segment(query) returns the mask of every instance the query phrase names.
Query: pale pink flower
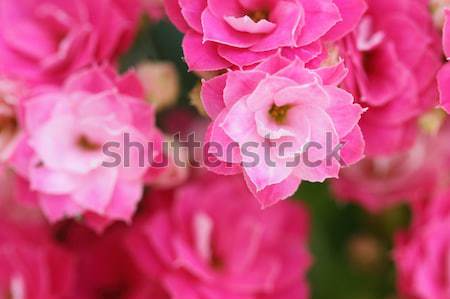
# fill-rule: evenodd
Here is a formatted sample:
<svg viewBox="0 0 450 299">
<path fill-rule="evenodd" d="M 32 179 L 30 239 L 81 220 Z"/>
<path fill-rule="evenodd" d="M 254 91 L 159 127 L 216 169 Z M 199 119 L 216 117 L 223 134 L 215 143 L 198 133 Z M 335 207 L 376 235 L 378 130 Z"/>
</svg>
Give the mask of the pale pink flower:
<svg viewBox="0 0 450 299">
<path fill-rule="evenodd" d="M 366 153 L 371 156 L 376 155 L 390 154 L 410 148 L 414 143 L 417 132 L 417 119 L 423 112 L 437 104 L 437 92 L 435 78 L 437 71 L 441 64 L 441 55 L 437 31 L 433 25 L 426 1 L 418 0 L 369 0 L 367 12 L 355 32 L 344 39 L 341 45 L 341 54 L 345 59 L 350 72 L 344 83 L 343 87 L 351 92 L 362 105 L 370 109 L 362 118 L 360 125 L 367 144 Z"/>
<path fill-rule="evenodd" d="M 154 208 L 149 218 L 141 218 L 129 238 L 129 250 L 135 256 L 136 262 L 147 275 L 149 281 L 156 279 L 163 285 L 171 298 L 247 298 L 251 299 L 270 298 L 308 298 L 308 289 L 305 279 L 305 274 L 311 262 L 311 258 L 306 248 L 309 231 L 308 217 L 304 209 L 292 202 L 284 202 L 271 209 L 261 211 L 239 177 L 224 177 L 209 174 L 176 190 L 173 204 Z M 165 202 L 170 202 L 170 198 L 165 198 Z"/>
<path fill-rule="evenodd" d="M 14 78 L 32 82 L 62 82 L 71 72 L 96 62 L 108 62 L 115 63 L 118 56 L 128 48 L 133 40 L 136 31 L 140 13 L 139 3 L 134 1 L 114 0 L 102 0 L 94 1 L 90 0 L 72 1 L 46 0 L 20 0 L 16 1 L 0 1 L 0 74 L 5 74 Z"/>
<path fill-rule="evenodd" d="M 15 170 L 30 181 L 31 189 L 39 193 L 39 203 L 49 220 L 56 221 L 66 216 L 71 217 L 84 216 L 87 222 L 93 221 L 98 229 L 103 228 L 102 219 L 107 223 L 112 220 L 120 220 L 129 221 L 134 212 L 143 192 L 144 179 L 150 169 L 150 162 L 160 151 L 161 134 L 154 126 L 154 110 L 142 97 L 142 89 L 135 75 L 131 72 L 121 77 L 107 67 L 94 67 L 71 76 L 62 87 L 46 89 L 24 99 L 20 104 L 22 112 L 22 122 L 25 133 L 10 160 Z M 107 151 L 115 152 L 117 165 L 113 167 L 102 166 L 104 162 L 111 162 L 112 156 L 106 156 L 102 146 L 109 142 L 117 143 Z M 131 149 L 128 155 L 123 155 L 127 133 L 131 142 L 138 142 L 144 147 L 144 151 Z"/>
<path fill-rule="evenodd" d="M 345 69 L 342 65 L 314 70 L 306 69 L 299 59 L 291 61 L 276 54 L 252 70 L 246 71 L 232 71 L 203 83 L 202 98 L 205 109 L 213 121 L 209 128 L 206 138 L 206 144 L 210 143 L 209 158 L 214 157 L 222 163 L 211 163 L 209 168 L 217 173 L 228 174 L 235 174 L 243 172 L 248 186 L 264 208 L 293 194 L 297 189 L 301 181 L 323 182 L 327 178 L 338 177 L 339 169 L 345 164 L 352 164 L 362 158 L 364 143 L 358 124 L 363 110 L 354 100 L 351 94 L 336 86 L 346 74 Z M 340 147 L 340 157 L 332 157 L 334 151 Z M 217 149 L 218 144 L 221 149 L 220 153 Z"/>
<path fill-rule="evenodd" d="M 426 299 L 446 299 L 450 298 L 450 200 L 450 193 L 447 191 L 431 199 L 426 206 L 414 210 L 414 220 L 413 227 L 407 232 L 400 233 L 397 237 L 395 247 L 394 256 L 398 274 L 398 288 L 403 298 Z"/>
<path fill-rule="evenodd" d="M 332 41 L 340 38 L 354 29 L 366 7 L 363 0 L 250 0 L 231 0 L 227 1 L 217 0 L 210 1 L 202 0 L 165 0 L 167 14 L 178 29 L 185 33 L 183 47 L 186 61 L 190 69 L 196 71 L 217 70 L 226 68 L 233 65 L 241 67 L 258 63 L 282 48 L 284 55 L 291 57 L 299 57 L 308 62 L 322 52 L 322 41 Z"/>
</svg>

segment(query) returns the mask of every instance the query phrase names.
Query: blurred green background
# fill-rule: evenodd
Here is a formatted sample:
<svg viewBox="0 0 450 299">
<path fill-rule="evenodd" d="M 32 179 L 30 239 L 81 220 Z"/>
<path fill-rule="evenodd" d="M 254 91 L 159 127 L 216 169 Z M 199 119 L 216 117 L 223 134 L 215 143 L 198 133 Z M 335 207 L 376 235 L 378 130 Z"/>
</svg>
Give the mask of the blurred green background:
<svg viewBox="0 0 450 299">
<path fill-rule="evenodd" d="M 312 299 L 395 299 L 395 270 L 391 260 L 392 241 L 394 232 L 407 226 L 409 219 L 409 213 L 406 207 L 400 207 L 386 211 L 378 215 L 371 215 L 355 205 L 341 203 L 332 198 L 327 184 L 319 184 L 303 183 L 296 195 L 297 199 L 304 202 L 311 212 L 311 236 L 310 247 L 315 261 L 309 275 L 312 294 Z M 174 62 L 179 72 L 182 93 L 179 100 L 179 104 L 186 107 L 190 106 L 188 96 L 189 92 L 199 80 L 194 74 L 188 73 L 186 66 L 182 58 L 181 42 L 182 36 L 171 24 L 165 21 L 153 25 L 147 20 L 143 20 L 137 40 L 131 50 L 121 58 L 121 70 L 123 71 L 143 60 L 162 60 Z"/>
</svg>

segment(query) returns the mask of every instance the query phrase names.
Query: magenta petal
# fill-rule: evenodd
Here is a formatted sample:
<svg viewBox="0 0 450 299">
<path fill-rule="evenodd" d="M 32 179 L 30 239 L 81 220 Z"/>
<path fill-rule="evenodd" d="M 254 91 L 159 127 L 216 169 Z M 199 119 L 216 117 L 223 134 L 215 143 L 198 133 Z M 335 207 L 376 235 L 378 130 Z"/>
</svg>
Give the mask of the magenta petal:
<svg viewBox="0 0 450 299">
<path fill-rule="evenodd" d="M 189 30 L 190 28 L 188 24 L 186 22 L 182 14 L 181 13 L 181 8 L 179 4 L 178 0 L 164 0 L 164 4 L 165 10 L 170 20 L 181 32 L 185 32 Z"/>
<path fill-rule="evenodd" d="M 291 64 L 291 60 L 288 59 L 280 55 L 279 51 L 278 53 L 272 56 L 271 56 L 255 67 L 255 70 L 257 70 L 265 72 L 270 74 L 274 74 Z"/>
<path fill-rule="evenodd" d="M 251 49 L 258 52 L 272 50 L 284 47 L 292 47 L 296 46 L 296 37 L 295 37 L 297 29 L 303 17 L 303 12 L 301 6 L 298 4 L 285 1 L 279 1 L 276 7 L 271 13 L 270 20 L 274 23 L 276 23 L 276 28 L 269 34 L 254 45 Z"/>
<path fill-rule="evenodd" d="M 445 55 L 448 59 L 450 56 L 450 9 L 446 9 L 445 12 L 445 21 L 443 29 L 443 46 Z"/>
<path fill-rule="evenodd" d="M 219 18 L 225 17 L 228 16 L 238 16 L 243 14 L 245 10 L 243 9 L 238 0 L 230 0 L 226 1 L 220 0 L 207 0 L 208 9 L 210 10 L 213 15 Z M 185 0 L 188 1 L 193 1 L 191 0 Z"/>
<path fill-rule="evenodd" d="M 341 38 L 350 32 L 353 31 L 358 24 L 367 9 L 366 1 L 362 0 L 333 0 L 334 3 L 339 9 L 342 20 L 335 25 L 324 37 L 327 40 L 335 41 Z"/>
<path fill-rule="evenodd" d="M 201 20 L 201 16 L 202 12 L 206 9 L 207 5 L 207 0 L 198 0 L 194 1 L 190 0 L 178 0 L 179 4 L 181 8 L 181 12 L 184 17 L 185 21 L 190 25 L 190 27 L 199 33 L 203 32 L 202 27 Z"/>
<path fill-rule="evenodd" d="M 317 40 L 326 34 L 337 23 L 342 20 L 338 7 L 330 0 L 323 1 L 319 1 L 301 0 L 304 9 L 305 17 L 305 23 L 302 29 L 297 42 L 299 46 L 307 45 Z"/>
<path fill-rule="evenodd" d="M 208 42 L 203 43 L 201 35 L 197 34 L 192 31 L 188 31 L 185 36 L 183 42 L 183 49 L 185 54 L 185 58 L 190 70 L 193 71 L 209 71 L 222 70 L 232 65 L 217 54 L 217 47 L 214 43 Z"/>
<path fill-rule="evenodd" d="M 349 134 L 342 139 L 343 144 L 343 148 L 341 150 L 340 154 L 343 161 L 346 165 L 351 165 L 356 163 L 364 158 L 365 144 L 364 138 L 360 129 L 357 125 Z"/>
<path fill-rule="evenodd" d="M 256 88 L 261 80 L 262 80 L 266 77 L 265 73 L 258 71 L 249 71 L 241 72 L 237 71 L 228 73 L 227 78 L 227 82 L 224 90 L 223 91 L 223 98 L 226 106 L 231 107 L 237 101 L 253 92 Z"/>
<path fill-rule="evenodd" d="M 449 114 L 450 112 L 450 64 L 448 63 L 442 67 L 437 76 L 438 86 L 439 86 L 440 100 L 440 104 Z"/>
<path fill-rule="evenodd" d="M 268 186 L 264 189 L 260 191 L 256 191 L 255 185 L 251 182 L 247 176 L 245 176 L 245 180 L 249 189 L 259 202 L 262 208 L 267 208 L 277 203 L 281 200 L 283 200 L 293 195 L 297 190 L 301 183 L 300 179 L 292 175 L 280 183 L 274 185 Z"/>
<path fill-rule="evenodd" d="M 264 52 L 256 52 L 244 50 L 238 48 L 222 45 L 218 45 L 218 51 L 219 55 L 231 63 L 240 67 L 249 66 L 262 62 L 263 63 L 266 58 L 274 54 L 276 50 Z"/>
<path fill-rule="evenodd" d="M 234 29 L 222 19 L 220 19 L 212 14 L 207 8 L 202 15 L 202 21 L 204 34 L 203 35 L 203 41 L 209 41 L 216 42 L 220 44 L 232 46 L 240 48 L 247 48 L 255 44 L 258 40 L 259 36 L 253 34 L 241 32 L 237 31 Z"/>
<path fill-rule="evenodd" d="M 203 81 L 201 91 L 201 99 L 205 110 L 210 117 L 210 118 L 215 119 L 218 115 L 225 107 L 223 96 L 224 90 L 226 83 L 227 78 L 227 74 L 223 74 L 225 75 L 218 76 L 212 79 L 205 81 Z"/>
</svg>

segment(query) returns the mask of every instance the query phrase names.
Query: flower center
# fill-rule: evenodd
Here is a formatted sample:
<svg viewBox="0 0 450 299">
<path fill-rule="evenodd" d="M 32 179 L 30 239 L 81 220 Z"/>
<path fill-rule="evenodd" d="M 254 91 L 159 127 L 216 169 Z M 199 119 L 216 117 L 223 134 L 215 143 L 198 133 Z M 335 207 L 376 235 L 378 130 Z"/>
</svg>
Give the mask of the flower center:
<svg viewBox="0 0 450 299">
<path fill-rule="evenodd" d="M 87 136 L 83 135 L 81 135 L 77 141 L 77 145 L 82 149 L 86 151 L 96 151 L 100 149 L 101 147 L 100 145 L 90 140 Z"/>
<path fill-rule="evenodd" d="M 290 109 L 290 105 L 276 106 L 274 103 L 269 111 L 270 118 L 271 117 L 276 123 L 280 124 L 284 122 L 287 115 L 288 110 Z"/>
<path fill-rule="evenodd" d="M 268 19 L 268 12 L 264 10 L 256 10 L 258 11 L 251 12 L 247 15 L 256 23 L 262 20 L 264 20 Z"/>
<path fill-rule="evenodd" d="M 17 131 L 18 127 L 17 119 L 14 117 L 0 117 L 0 133 L 6 133 L 6 132 L 14 134 L 12 133 L 15 133 Z"/>
</svg>

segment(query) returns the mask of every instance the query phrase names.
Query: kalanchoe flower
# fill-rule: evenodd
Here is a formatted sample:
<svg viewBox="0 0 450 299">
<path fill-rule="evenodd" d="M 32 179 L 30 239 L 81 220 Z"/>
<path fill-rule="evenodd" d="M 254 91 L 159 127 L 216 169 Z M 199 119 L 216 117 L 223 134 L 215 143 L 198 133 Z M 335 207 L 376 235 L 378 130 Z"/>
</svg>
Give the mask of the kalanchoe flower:
<svg viewBox="0 0 450 299">
<path fill-rule="evenodd" d="M 30 82 L 61 82 L 72 72 L 82 67 L 101 62 L 109 62 L 114 63 L 120 54 L 130 46 L 136 31 L 140 13 L 139 7 L 134 1 L 112 0 L 102 0 L 96 1 L 86 0 L 76 1 L 40 0 L 20 0 L 16 1 L 1 1 L 0 6 L 0 74 L 4 74 Z"/>
<path fill-rule="evenodd" d="M 202 98 L 206 111 L 213 120 L 206 137 L 206 142 L 211 144 L 209 154 L 223 163 L 209 167 L 216 172 L 226 174 L 243 172 L 249 188 L 258 199 L 264 208 L 294 194 L 302 180 L 317 182 L 321 182 L 328 178 L 337 177 L 341 166 L 354 163 L 362 158 L 364 149 L 364 142 L 358 125 L 363 109 L 355 103 L 352 95 L 336 86 L 345 75 L 345 70 L 341 63 L 334 67 L 312 70 L 307 70 L 299 59 L 291 61 L 276 54 L 252 70 L 246 71 L 232 71 L 203 83 Z M 336 149 L 340 153 L 339 157 L 331 157 Z M 221 151 L 216 153 L 218 147 L 212 145 L 220 145 Z"/>
<path fill-rule="evenodd" d="M 40 225 L 26 226 L 25 222 L 19 223 L 11 223 L 2 221 L 0 227 L 0 298 L 42 299 L 55 298 L 71 298 L 74 288 L 75 277 L 74 260 L 74 256 L 67 251 L 56 244 L 48 235 L 49 228 L 45 225 Z"/>
<path fill-rule="evenodd" d="M 143 181 L 149 169 L 152 154 L 157 155 L 160 150 L 161 135 L 154 125 L 154 110 L 142 97 L 142 89 L 135 75 L 131 72 L 119 78 L 109 67 L 94 67 L 71 76 L 61 88 L 52 88 L 39 91 L 21 101 L 22 121 L 25 133 L 11 158 L 10 162 L 17 172 L 29 180 L 31 189 L 39 193 L 38 200 L 46 216 L 53 222 L 65 217 L 85 216 L 87 222 L 94 220 L 100 230 L 110 220 L 122 220 L 129 221 L 143 192 Z M 101 147 L 108 142 L 116 142 L 115 147 L 109 149 L 122 157 L 118 162 L 117 167 L 104 167 L 102 162 L 109 162 Z M 140 142 L 146 151 L 131 150 L 123 157 L 125 134 L 129 136 L 130 142 Z M 148 150 L 149 142 L 152 142 L 153 150 Z M 140 165 L 143 159 L 146 165 Z"/>
<path fill-rule="evenodd" d="M 399 291 L 403 298 L 426 299 L 440 298 L 445 299 L 450 298 L 450 282 L 449 278 L 450 266 L 450 193 L 446 191 L 432 198 L 423 206 L 415 207 L 414 212 L 414 221 L 412 226 L 409 231 L 398 234 L 396 240 L 394 256 L 398 274 L 398 285 Z"/>
<path fill-rule="evenodd" d="M 174 202 L 154 208 L 149 217 L 144 217 L 136 222 L 136 226 L 129 236 L 129 250 L 134 255 L 136 262 L 146 274 L 149 281 L 159 281 L 171 298 L 296 298 L 301 299 L 308 298 L 308 288 L 305 281 L 305 274 L 312 260 L 306 248 L 309 231 L 308 217 L 304 209 L 292 202 L 284 202 L 271 209 L 261 211 L 239 177 L 225 177 L 208 174 L 196 181 L 191 182 L 175 191 Z M 151 196 L 153 203 L 157 196 Z M 170 200 L 166 196 L 165 203 Z"/>
<path fill-rule="evenodd" d="M 371 156 L 376 155 L 390 154 L 410 148 L 414 143 L 417 132 L 417 120 L 420 114 L 437 104 L 437 92 L 435 78 L 438 69 L 441 63 L 441 56 L 437 31 L 433 25 L 427 2 L 420 0 L 369 0 L 367 12 L 355 32 L 344 39 L 341 44 L 341 54 L 345 59 L 350 72 L 344 83 L 343 87 L 352 93 L 359 102 L 370 110 L 362 117 L 360 125 L 367 144 L 366 153 Z"/>
<path fill-rule="evenodd" d="M 191 70 L 199 71 L 223 69 L 234 65 L 240 67 L 254 64 L 263 60 L 274 53 L 278 49 L 283 48 L 283 54 L 290 57 L 299 57 L 306 61 L 310 60 L 321 53 L 322 41 L 334 41 L 354 29 L 366 7 L 364 0 L 231 0 L 227 1 L 215 0 L 165 0 L 167 13 L 172 21 L 185 35 L 183 45 L 186 62 Z"/>
<path fill-rule="evenodd" d="M 407 151 L 386 156 L 369 157 L 350 167 L 343 170 L 339 179 L 333 181 L 333 189 L 339 200 L 355 202 L 372 212 L 379 212 L 401 202 L 411 204 L 440 192 L 447 187 L 450 177 L 448 171 L 450 164 L 450 145 L 448 141 L 450 137 L 450 123 L 448 119 L 436 135 L 430 135 L 426 133 L 422 133 L 412 148 Z"/>
</svg>

